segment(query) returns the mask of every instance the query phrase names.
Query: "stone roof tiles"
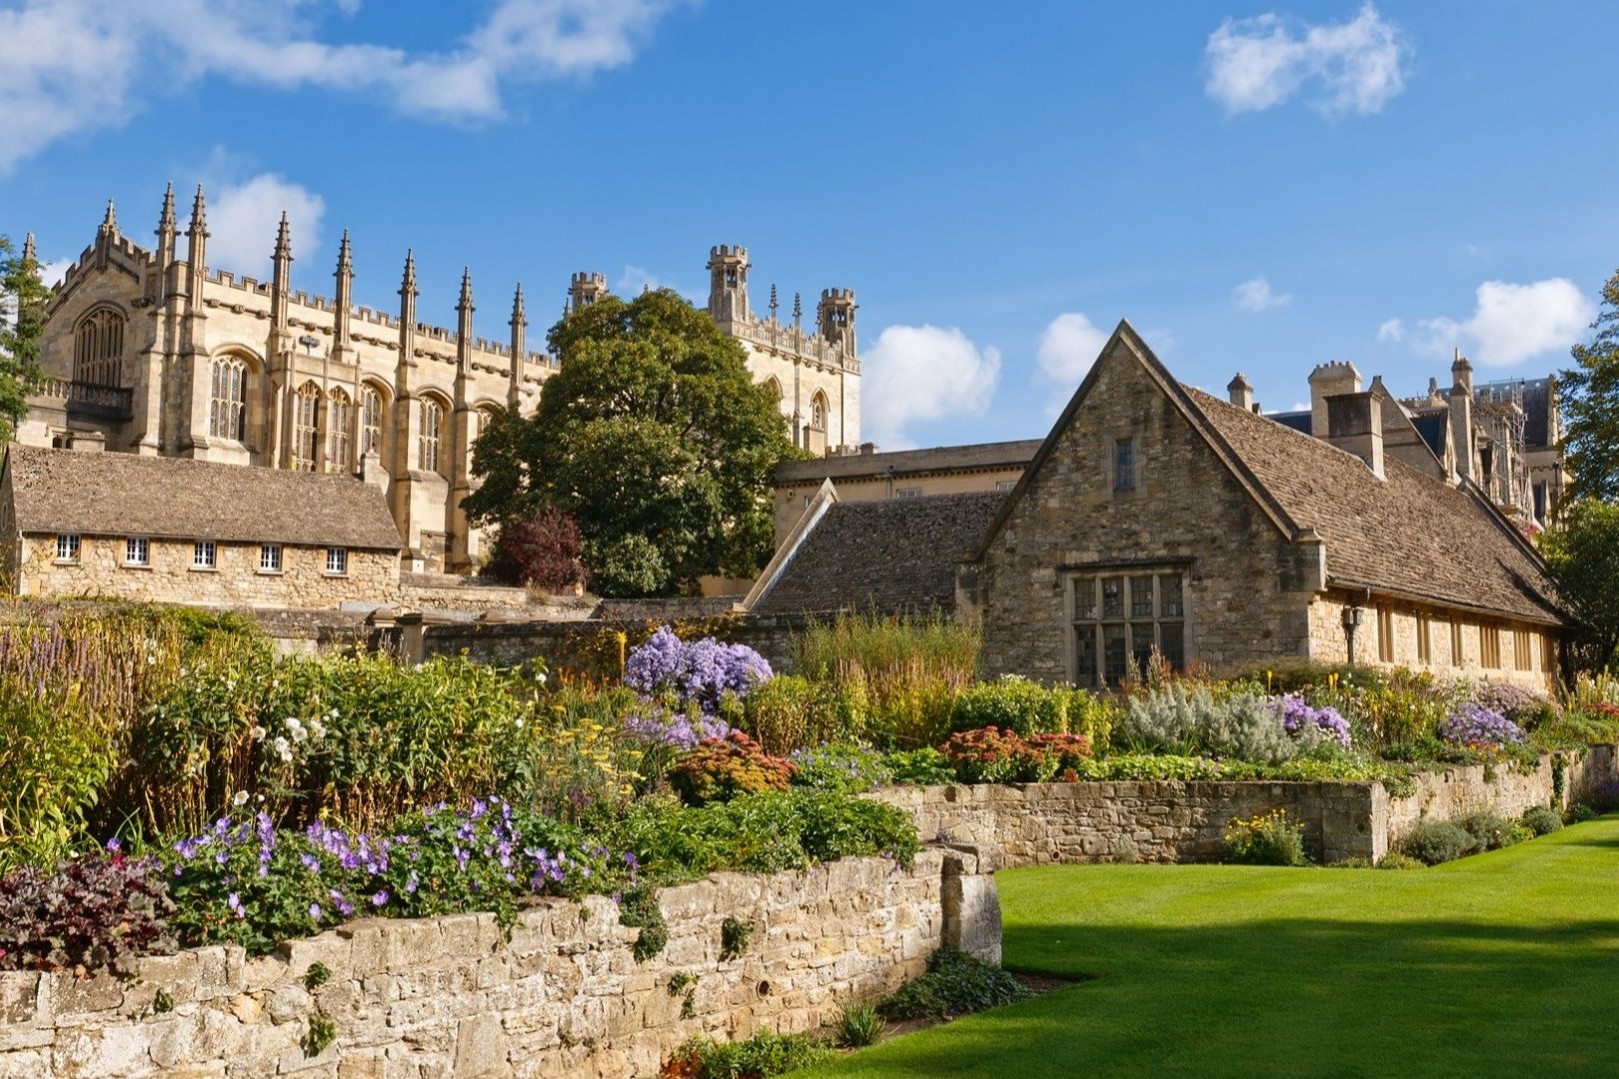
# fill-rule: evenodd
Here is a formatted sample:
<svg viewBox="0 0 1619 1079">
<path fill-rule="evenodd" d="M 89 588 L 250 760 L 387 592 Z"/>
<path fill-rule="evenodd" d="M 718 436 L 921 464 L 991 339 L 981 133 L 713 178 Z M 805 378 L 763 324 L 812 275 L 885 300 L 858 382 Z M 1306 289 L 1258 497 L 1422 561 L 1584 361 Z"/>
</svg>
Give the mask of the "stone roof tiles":
<svg viewBox="0 0 1619 1079">
<path fill-rule="evenodd" d="M 382 491 L 348 475 L 315 473 L 108 452 L 80 452 L 15 445 L 8 446 L 5 469 L 20 533 L 69 533 L 318 546 L 397 551 L 403 545 Z"/>
<path fill-rule="evenodd" d="M 829 478 L 835 481 L 855 476 L 895 474 L 908 475 L 928 472 L 979 469 L 1020 468 L 1030 461 L 1042 443 L 1040 439 L 1026 440 L 828 457 L 805 461 L 788 461 L 779 466 L 776 473 L 776 483 L 816 483 Z"/>
</svg>

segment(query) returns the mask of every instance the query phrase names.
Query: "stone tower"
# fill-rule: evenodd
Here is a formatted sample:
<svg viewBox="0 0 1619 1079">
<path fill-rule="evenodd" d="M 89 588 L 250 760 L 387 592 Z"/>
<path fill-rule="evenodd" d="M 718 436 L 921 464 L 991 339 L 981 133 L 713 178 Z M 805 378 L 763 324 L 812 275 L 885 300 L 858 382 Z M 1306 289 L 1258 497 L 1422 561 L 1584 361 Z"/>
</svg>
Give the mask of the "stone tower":
<svg viewBox="0 0 1619 1079">
<path fill-rule="evenodd" d="M 576 311 L 594 304 L 608 293 L 605 276 L 597 272 L 576 272 L 571 275 L 568 298 L 568 311 Z"/>
<path fill-rule="evenodd" d="M 857 354 L 855 327 L 855 314 L 857 307 L 854 290 L 842 288 L 822 289 L 818 312 L 818 322 L 821 335 L 830 345 L 851 355 Z"/>
<path fill-rule="evenodd" d="M 708 311 L 716 323 L 742 323 L 750 320 L 747 288 L 747 275 L 749 267 L 747 248 L 737 245 L 722 245 L 711 247 L 709 260 L 707 264 L 711 277 Z"/>
</svg>

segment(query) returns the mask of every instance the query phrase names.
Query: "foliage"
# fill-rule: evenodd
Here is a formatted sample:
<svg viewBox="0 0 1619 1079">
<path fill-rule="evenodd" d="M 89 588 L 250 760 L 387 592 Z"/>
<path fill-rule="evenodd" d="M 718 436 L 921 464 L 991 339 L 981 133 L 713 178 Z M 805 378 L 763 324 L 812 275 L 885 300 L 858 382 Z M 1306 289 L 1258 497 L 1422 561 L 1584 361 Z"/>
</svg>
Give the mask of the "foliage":
<svg viewBox="0 0 1619 1079">
<path fill-rule="evenodd" d="M 1532 832 L 1520 822 L 1506 820 L 1491 812 L 1480 810 L 1454 822 L 1472 837 L 1475 851 L 1479 852 L 1498 849 L 1532 838 Z"/>
<path fill-rule="evenodd" d="M 955 770 L 948 757 L 934 747 L 924 747 L 919 749 L 894 751 L 885 755 L 884 764 L 892 778 L 892 782 L 899 784 L 934 785 L 953 783 L 956 779 Z"/>
<path fill-rule="evenodd" d="M 561 361 L 560 371 L 545 382 L 534 415 L 500 419 L 474 445 L 473 470 L 484 482 L 464 503 L 474 521 L 509 521 L 544 503 L 578 519 L 591 578 L 602 595 L 668 594 L 693 585 L 702 574 L 754 575 L 769 555 L 772 532 L 770 482 L 775 466 L 792 452 L 784 418 L 769 390 L 751 380 L 742 346 L 676 293 L 665 288 L 627 300 L 610 296 L 568 314 L 550 330 L 549 344 Z"/>
<path fill-rule="evenodd" d="M 745 728 L 772 754 L 786 755 L 802 748 L 861 739 L 864 733 L 865 717 L 863 705 L 857 706 L 834 685 L 812 682 L 799 675 L 777 675 L 755 686 L 744 701 Z"/>
<path fill-rule="evenodd" d="M 667 922 L 657 901 L 655 890 L 648 886 L 640 886 L 622 894 L 619 905 L 619 921 L 621 925 L 640 930 L 632 947 L 632 954 L 637 962 L 642 962 L 662 952 L 668 941 Z"/>
<path fill-rule="evenodd" d="M 838 1045 L 847 1048 L 860 1048 L 875 1044 L 886 1030 L 886 1023 L 874 1004 L 847 1004 L 841 1009 L 835 1025 L 835 1040 Z"/>
<path fill-rule="evenodd" d="M 318 961 L 310 963 L 302 980 L 305 988 L 311 992 L 330 981 L 331 977 L 331 970 L 323 963 Z"/>
<path fill-rule="evenodd" d="M 1257 688 L 1241 684 L 1225 687 L 1218 694 L 1208 685 L 1176 681 L 1130 696 L 1115 738 L 1131 749 L 1177 754 L 1202 752 L 1253 762 L 1279 764 L 1301 756 L 1319 755 L 1347 747 L 1348 732 L 1336 709 L 1312 707 L 1300 697 L 1270 698 Z"/>
<path fill-rule="evenodd" d="M 1541 534 L 1541 547 L 1547 563 L 1547 573 L 1563 606 L 1575 617 L 1578 628 L 1571 650 L 1576 666 L 1587 672 L 1602 672 L 1611 669 L 1619 652 L 1619 504 L 1589 498 L 1571 503 L 1562 514 L 1562 528 Z M 1610 467 L 1617 470 L 1605 482 L 1616 488 L 1610 498 L 1619 495 L 1619 449 L 1613 449 Z M 1619 357 L 1614 357 L 1612 376 L 1619 380 Z M 1619 410 L 1609 421 L 1619 425 Z M 1619 381 L 1613 391 L 1619 396 Z"/>
<path fill-rule="evenodd" d="M 1424 819 L 1416 824 L 1399 839 L 1398 846 L 1400 852 L 1417 859 L 1430 866 L 1452 861 L 1470 853 L 1475 849 L 1476 840 L 1468 831 L 1456 824 L 1446 821 Z"/>
<path fill-rule="evenodd" d="M 0 970 L 112 970 L 132 974 L 131 960 L 141 955 L 173 951 L 175 942 L 165 922 L 171 907 L 162 878 L 151 873 L 148 865 L 114 850 L 107 856 L 95 854 L 64 863 L 54 873 L 26 865 L 0 877 Z"/>
<path fill-rule="evenodd" d="M 543 505 L 502 523 L 495 539 L 492 556 L 486 571 L 492 578 L 518 585 L 532 585 L 551 593 L 568 592 L 588 585 L 588 577 L 582 559 L 582 539 L 577 520 L 551 506 Z"/>
<path fill-rule="evenodd" d="M 941 1018 L 964 1015 L 1016 1002 L 1027 998 L 1030 992 L 1003 969 L 952 948 L 943 947 L 929 957 L 926 973 L 907 983 L 878 1004 L 877 1011 L 884 1018 L 898 1021 L 910 1019 Z"/>
<path fill-rule="evenodd" d="M 1085 781 L 1249 781 L 1254 780 L 1383 782 L 1389 793 L 1399 796 L 1410 793 L 1409 769 L 1399 764 L 1366 758 L 1338 757 L 1327 759 L 1298 759 L 1275 765 L 1168 754 L 1123 754 L 1084 761 L 1076 769 L 1078 779 Z"/>
<path fill-rule="evenodd" d="M 746 645 L 721 642 L 710 636 L 691 642 L 682 641 L 670 626 L 663 625 L 646 641 L 629 652 L 623 675 L 625 685 L 649 697 L 668 698 L 677 708 L 695 704 L 707 715 L 718 715 L 727 693 L 745 699 L 755 686 L 770 679 L 773 673 L 769 664 L 757 651 Z"/>
<path fill-rule="evenodd" d="M 1249 819 L 1234 818 L 1227 823 L 1223 837 L 1224 859 L 1233 864 L 1280 866 L 1299 866 L 1307 863 L 1303 841 L 1302 826 L 1291 821 L 1284 809 L 1279 808 Z"/>
<path fill-rule="evenodd" d="M 1564 826 L 1561 815 L 1554 809 L 1548 806 L 1535 806 L 1526 811 L 1522 816 L 1521 821 L 1535 836 L 1543 836 L 1559 830 Z"/>
<path fill-rule="evenodd" d="M 1469 696 L 1474 703 L 1498 713 L 1527 730 L 1532 729 L 1545 720 L 1555 718 L 1556 704 L 1546 695 L 1512 683 L 1486 681 L 1473 688 Z"/>
<path fill-rule="evenodd" d="M 325 1050 L 336 1038 L 336 1026 L 334 1021 L 327 1017 L 318 1014 L 309 1016 L 307 1029 L 299 1043 L 305 1057 L 315 1057 Z"/>
<path fill-rule="evenodd" d="M 759 745 L 742 732 L 734 731 L 722 739 L 706 739 L 676 759 L 668 774 L 669 784 L 688 805 L 699 805 L 719 801 L 728 801 L 740 795 L 775 790 L 786 790 L 791 782 L 795 767 L 788 761 L 765 754 Z"/>
<path fill-rule="evenodd" d="M 1390 851 L 1376 865 L 1377 869 L 1392 870 L 1422 869 L 1427 867 L 1426 863 L 1399 851 Z"/>
<path fill-rule="evenodd" d="M 1527 736 L 1523 730 L 1498 712 L 1479 704 L 1467 702 L 1450 715 L 1438 730 L 1439 737 L 1449 743 L 1481 751 L 1500 750 L 1510 746 L 1522 746 Z"/>
<path fill-rule="evenodd" d="M 1571 479 L 1566 498 L 1571 502 L 1587 499 L 1600 499 L 1610 504 L 1619 503 L 1619 271 L 1602 286 L 1603 305 L 1590 328 L 1595 332 L 1589 344 L 1575 344 L 1570 351 L 1575 366 L 1558 374 L 1557 385 L 1564 426 L 1564 446 Z"/>
<path fill-rule="evenodd" d="M 39 262 L 27 251 L 17 252 L 8 237 L 0 234 L 0 442 L 10 441 L 27 410 L 27 396 L 43 386 L 46 375 L 39 362 L 40 346 L 46 311 L 53 293 L 41 278 Z"/>
<path fill-rule="evenodd" d="M 830 1049 L 817 1039 L 807 1034 L 780 1034 L 760 1032 L 743 1041 L 730 1043 L 719 1043 L 701 1036 L 686 1043 L 675 1053 L 676 1074 L 693 1079 L 762 1079 L 810 1067 L 823 1061 L 830 1055 Z"/>
<path fill-rule="evenodd" d="M 894 775 L 883 755 L 872 748 L 857 744 L 842 743 L 822 745 L 811 749 L 798 749 L 789 758 L 796 770 L 792 780 L 795 785 L 851 794 L 864 793 L 894 782 Z M 954 778 L 952 772 L 946 782 Z"/>
<path fill-rule="evenodd" d="M 1284 730 L 1302 743 L 1311 740 L 1318 744 L 1322 736 L 1332 739 L 1344 750 L 1351 749 L 1351 733 L 1349 724 L 1335 708 L 1330 706 L 1314 707 L 1298 693 L 1284 695 L 1274 704 L 1283 722 Z"/>
<path fill-rule="evenodd" d="M 1025 739 L 1013 731 L 987 727 L 953 734 L 939 749 L 955 768 L 957 778 L 968 783 L 1043 782 L 1058 777 L 1070 779 L 1077 777 L 1076 769 L 1091 755 L 1090 741 L 1083 735 L 1059 734 L 1034 734 Z"/>
<path fill-rule="evenodd" d="M 948 734 L 955 698 L 972 683 L 981 643 L 980 627 L 943 617 L 912 619 L 874 615 L 843 616 L 831 622 L 813 622 L 791 640 L 795 670 L 814 683 L 835 687 L 840 700 L 836 706 L 845 718 L 844 737 L 863 737 L 884 748 L 912 748 L 936 743 Z"/>
<path fill-rule="evenodd" d="M 970 686 L 956 698 L 951 719 L 952 730 L 958 732 L 992 727 L 1024 735 L 1039 732 L 1058 732 L 1068 730 L 1067 694 L 1061 690 L 1055 691 L 1029 679 L 1016 675 L 1004 675 L 992 681 L 979 682 Z"/>
<path fill-rule="evenodd" d="M 719 957 L 722 962 L 738 958 L 746 951 L 752 936 L 754 927 L 749 923 L 728 916 L 722 921 L 721 932 L 721 948 Z"/>
</svg>

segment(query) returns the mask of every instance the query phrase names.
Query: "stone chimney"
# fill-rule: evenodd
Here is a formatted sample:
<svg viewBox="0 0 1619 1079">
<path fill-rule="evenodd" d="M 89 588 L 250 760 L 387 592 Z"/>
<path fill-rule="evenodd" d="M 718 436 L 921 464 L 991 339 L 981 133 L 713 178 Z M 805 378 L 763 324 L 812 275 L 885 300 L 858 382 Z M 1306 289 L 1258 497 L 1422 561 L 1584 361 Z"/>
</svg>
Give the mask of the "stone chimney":
<svg viewBox="0 0 1619 1079">
<path fill-rule="evenodd" d="M 1379 382 L 1369 391 L 1334 395 L 1324 400 L 1327 414 L 1327 442 L 1361 458 L 1375 475 L 1384 479 L 1384 451 L 1382 425 L 1382 414 L 1387 394 Z"/>
<path fill-rule="evenodd" d="M 1469 361 L 1457 349 L 1452 367 L 1453 385 L 1449 394 L 1449 425 L 1458 481 L 1477 481 L 1475 465 L 1476 450 L 1472 418 L 1473 395 L 1472 390 L 1472 369 Z"/>
<path fill-rule="evenodd" d="M 105 451 L 106 438 L 104 433 L 99 431 L 74 431 L 69 433 L 68 442 L 68 447 L 71 451 L 81 453 L 97 453 Z"/>
<path fill-rule="evenodd" d="M 1308 379 L 1311 389 L 1311 434 L 1318 438 L 1331 439 L 1327 401 L 1328 397 L 1347 394 L 1358 394 L 1361 390 L 1361 375 L 1351 362 L 1341 361 L 1318 365 L 1312 372 Z"/>
<path fill-rule="evenodd" d="M 1253 411 L 1253 384 L 1239 371 L 1227 386 L 1229 402 L 1245 411 Z"/>
</svg>

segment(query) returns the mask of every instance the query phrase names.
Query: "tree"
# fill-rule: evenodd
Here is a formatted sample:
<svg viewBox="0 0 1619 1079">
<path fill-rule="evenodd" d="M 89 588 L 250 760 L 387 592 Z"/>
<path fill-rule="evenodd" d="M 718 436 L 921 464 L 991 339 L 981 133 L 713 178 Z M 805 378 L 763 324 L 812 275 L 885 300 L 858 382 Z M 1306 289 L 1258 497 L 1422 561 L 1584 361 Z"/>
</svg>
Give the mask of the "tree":
<svg viewBox="0 0 1619 1079">
<path fill-rule="evenodd" d="M 1619 506 L 1591 498 L 1571 504 L 1563 515 L 1563 530 L 1543 532 L 1541 540 L 1550 575 L 1560 601 L 1579 622 L 1579 630 L 1573 646 L 1576 667 L 1596 672 L 1610 668 L 1619 649 Z"/>
<path fill-rule="evenodd" d="M 1566 496 L 1568 502 L 1590 497 L 1619 503 L 1619 271 L 1604 284 L 1602 309 L 1591 327 L 1595 334 L 1590 344 L 1577 344 L 1570 350 L 1576 366 L 1558 375 L 1565 429 L 1564 445 L 1568 467 L 1572 477 Z"/>
<path fill-rule="evenodd" d="M 582 560 L 582 537 L 576 521 L 552 507 L 546 506 L 502 523 L 496 540 L 488 571 L 494 578 L 514 584 L 533 585 L 552 593 L 567 591 L 585 583 L 586 575 Z"/>
<path fill-rule="evenodd" d="M 18 254 L 9 239 L 0 234 L 0 441 L 9 441 L 15 434 L 16 428 L 27 412 L 27 396 L 43 386 L 45 375 L 39 363 L 39 344 L 51 291 L 41 279 L 39 264 L 29 248 Z"/>
<path fill-rule="evenodd" d="M 473 469 L 483 484 L 464 504 L 469 516 L 482 523 L 509 521 L 547 505 L 576 518 L 583 534 L 586 565 L 597 590 L 606 595 L 669 594 L 692 587 L 703 574 L 753 575 L 771 553 L 770 480 L 777 463 L 793 453 L 775 398 L 765 387 L 753 384 L 741 344 L 720 332 L 708 317 L 670 290 L 656 290 L 627 301 L 611 296 L 570 313 L 550 330 L 548 341 L 562 368 L 544 384 L 534 416 L 499 415 L 474 447 Z"/>
</svg>

